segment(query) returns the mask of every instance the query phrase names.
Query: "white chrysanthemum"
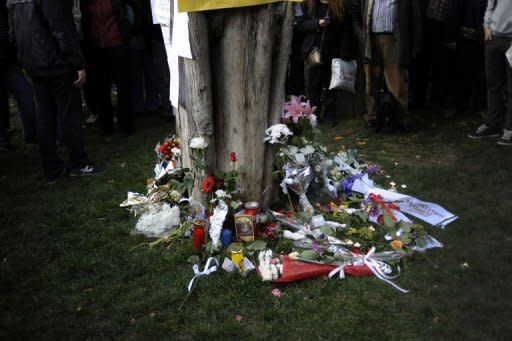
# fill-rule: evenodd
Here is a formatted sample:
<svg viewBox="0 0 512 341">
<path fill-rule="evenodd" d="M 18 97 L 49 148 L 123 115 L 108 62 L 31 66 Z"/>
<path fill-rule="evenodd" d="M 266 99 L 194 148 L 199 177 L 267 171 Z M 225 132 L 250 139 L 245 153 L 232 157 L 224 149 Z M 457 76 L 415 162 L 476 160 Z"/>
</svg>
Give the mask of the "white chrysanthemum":
<svg viewBox="0 0 512 341">
<path fill-rule="evenodd" d="M 314 147 L 310 145 L 307 145 L 299 150 L 305 155 L 310 155 L 314 153 L 315 152 L 315 148 Z"/>
<path fill-rule="evenodd" d="M 190 142 L 190 148 L 195 149 L 204 149 L 209 145 L 203 137 L 194 137 L 196 138 L 192 138 Z"/>
<path fill-rule="evenodd" d="M 288 136 L 292 136 L 293 134 L 285 124 L 275 124 L 265 130 L 266 137 L 262 140 L 271 144 L 279 143 L 283 143 L 287 141 Z"/>
</svg>

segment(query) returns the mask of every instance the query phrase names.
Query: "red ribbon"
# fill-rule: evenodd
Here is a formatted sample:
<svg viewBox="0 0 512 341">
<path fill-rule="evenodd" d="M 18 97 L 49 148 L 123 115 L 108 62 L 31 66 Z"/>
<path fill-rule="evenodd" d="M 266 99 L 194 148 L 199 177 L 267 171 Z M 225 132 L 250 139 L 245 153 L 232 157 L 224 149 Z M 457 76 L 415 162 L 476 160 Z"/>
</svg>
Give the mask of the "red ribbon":
<svg viewBox="0 0 512 341">
<path fill-rule="evenodd" d="M 379 205 L 388 216 L 390 216 L 393 221 L 397 221 L 396 217 L 392 214 L 391 209 L 393 209 L 399 211 L 400 209 L 398 206 L 392 203 L 385 203 L 381 195 L 377 195 L 373 193 L 370 193 L 369 197 L 375 204 Z"/>
</svg>

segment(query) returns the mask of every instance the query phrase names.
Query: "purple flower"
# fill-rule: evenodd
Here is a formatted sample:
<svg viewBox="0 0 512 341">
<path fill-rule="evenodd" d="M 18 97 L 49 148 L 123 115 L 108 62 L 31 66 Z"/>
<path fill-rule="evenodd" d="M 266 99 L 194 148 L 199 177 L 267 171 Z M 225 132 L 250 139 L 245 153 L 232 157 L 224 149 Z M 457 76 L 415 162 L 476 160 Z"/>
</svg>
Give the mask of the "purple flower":
<svg viewBox="0 0 512 341">
<path fill-rule="evenodd" d="M 368 174 L 372 175 L 377 174 L 379 170 L 380 170 L 378 165 L 375 165 L 373 164 L 369 166 L 367 171 L 368 173 Z"/>
<path fill-rule="evenodd" d="M 312 249 L 321 256 L 323 255 L 324 251 L 325 251 L 323 247 L 316 242 L 314 240 L 311 245 L 311 249 Z"/>
<path fill-rule="evenodd" d="M 342 190 L 347 196 L 351 196 L 352 194 L 352 188 L 355 180 L 357 179 L 361 179 L 363 175 L 362 173 L 358 173 L 360 174 L 352 175 L 351 175 L 345 178 L 341 181 L 341 188 Z"/>
</svg>

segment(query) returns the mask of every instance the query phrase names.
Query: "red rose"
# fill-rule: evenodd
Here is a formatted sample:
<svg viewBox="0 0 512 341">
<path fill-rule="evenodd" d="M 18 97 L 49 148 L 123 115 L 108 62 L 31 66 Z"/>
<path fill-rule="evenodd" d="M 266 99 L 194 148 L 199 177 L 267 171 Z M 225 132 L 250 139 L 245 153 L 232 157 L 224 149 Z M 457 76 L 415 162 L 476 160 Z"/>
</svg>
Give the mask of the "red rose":
<svg viewBox="0 0 512 341">
<path fill-rule="evenodd" d="M 202 192 L 207 193 L 212 193 L 215 187 L 216 182 L 214 176 L 210 175 L 205 178 L 202 184 Z"/>
<path fill-rule="evenodd" d="M 236 162 L 237 161 L 236 157 L 236 153 L 235 152 L 231 152 L 230 155 L 230 159 L 232 162 Z"/>
</svg>

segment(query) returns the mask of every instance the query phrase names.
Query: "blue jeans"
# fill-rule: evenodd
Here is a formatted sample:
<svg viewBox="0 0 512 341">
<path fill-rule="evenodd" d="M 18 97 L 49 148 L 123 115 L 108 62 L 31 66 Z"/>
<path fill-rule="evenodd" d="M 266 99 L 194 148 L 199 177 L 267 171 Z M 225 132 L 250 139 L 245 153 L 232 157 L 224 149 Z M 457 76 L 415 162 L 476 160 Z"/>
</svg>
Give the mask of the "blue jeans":
<svg viewBox="0 0 512 341">
<path fill-rule="evenodd" d="M 32 89 L 21 69 L 17 64 L 9 64 L 2 73 L 1 80 L 4 89 L 13 96 L 17 104 L 20 117 L 23 135 L 23 139 L 26 141 L 35 139 L 36 135 L 36 129 L 35 106 Z"/>
</svg>

